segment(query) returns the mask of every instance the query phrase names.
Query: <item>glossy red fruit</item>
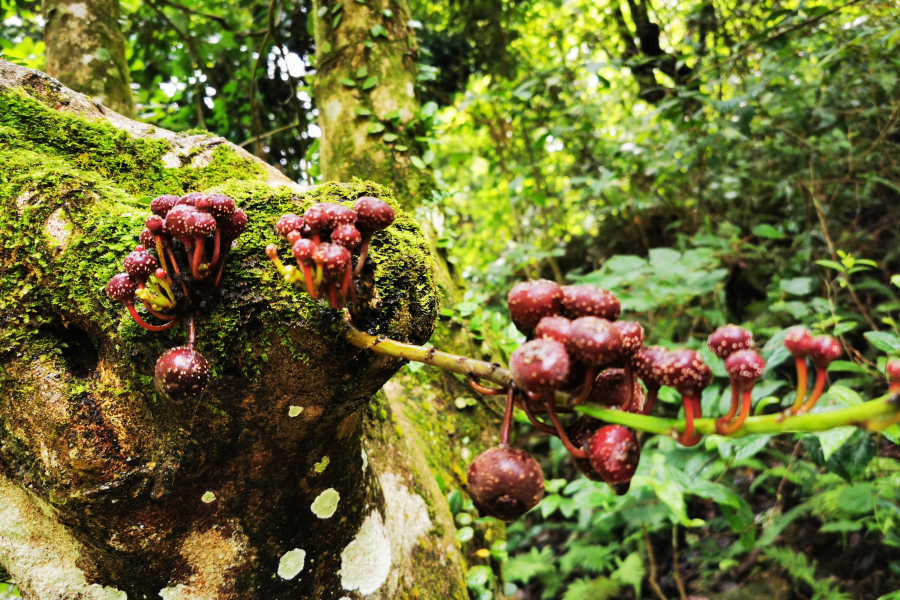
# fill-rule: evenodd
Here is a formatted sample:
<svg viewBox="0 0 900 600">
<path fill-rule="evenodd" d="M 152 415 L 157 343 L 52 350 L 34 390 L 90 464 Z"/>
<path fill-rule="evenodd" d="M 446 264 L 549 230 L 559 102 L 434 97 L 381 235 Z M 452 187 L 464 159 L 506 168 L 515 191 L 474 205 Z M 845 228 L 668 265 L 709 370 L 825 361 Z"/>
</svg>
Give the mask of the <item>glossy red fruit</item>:
<svg viewBox="0 0 900 600">
<path fill-rule="evenodd" d="M 154 235 L 150 230 L 145 228 L 141 232 L 139 235 L 139 241 L 142 245 L 147 246 L 151 246 L 155 245 L 155 239 Z"/>
<path fill-rule="evenodd" d="M 474 504 L 482 515 L 494 517 L 507 522 L 517 519 L 536 506 L 544 495 L 544 478 L 539 464 L 534 457 L 521 449 L 505 447 L 497 447 L 489 449 L 477 456 L 469 467 L 467 474 L 467 490 Z"/>
<path fill-rule="evenodd" d="M 236 209 L 235 201 L 231 198 L 223 194 L 213 194 L 207 197 L 208 205 L 207 211 L 218 220 L 224 220 L 230 218 Z"/>
<path fill-rule="evenodd" d="M 535 338 L 542 338 L 553 339 L 564 344 L 568 341 L 569 335 L 571 328 L 571 321 L 565 317 L 555 316 L 549 316 L 541 319 L 535 328 L 534 332 Z"/>
<path fill-rule="evenodd" d="M 591 439 L 589 449 L 589 457 L 592 465 L 596 472 L 600 474 L 606 482 L 612 486 L 619 486 L 630 482 L 638 466 L 640 458 L 640 446 L 633 432 L 622 425 L 606 425 L 598 430 Z"/>
<path fill-rule="evenodd" d="M 312 206 L 306 210 L 303 216 L 304 222 L 314 231 L 327 231 L 330 221 L 329 212 L 327 208 L 328 203 L 320 203 Z"/>
<path fill-rule="evenodd" d="M 304 226 L 305 222 L 303 218 L 295 214 L 290 213 L 282 216 L 276 224 L 275 228 L 278 235 L 285 238 L 293 231 L 298 231 Z"/>
<path fill-rule="evenodd" d="M 740 350 L 749 349 L 753 343 L 753 338 L 751 332 L 738 326 L 730 324 L 720 327 L 708 337 L 708 345 L 710 350 L 719 358 L 723 359 Z"/>
<path fill-rule="evenodd" d="M 332 230 L 343 225 L 354 225 L 358 219 L 357 213 L 353 210 L 342 205 L 327 203 L 325 209 L 329 218 L 327 228 Z"/>
<path fill-rule="evenodd" d="M 198 213 L 195 207 L 187 204 L 179 204 L 167 213 L 164 224 L 165 229 L 168 234 L 180 239 L 190 238 L 194 237 L 192 231 L 195 218 Z"/>
<path fill-rule="evenodd" d="M 590 366 L 601 367 L 610 365 L 621 356 L 622 341 L 617 330 L 610 322 L 605 319 L 590 316 L 576 319 L 572 323 L 568 342 L 566 347 L 572 356 Z"/>
<path fill-rule="evenodd" d="M 619 300 L 609 291 L 589 285 L 562 286 L 562 298 L 563 314 L 572 319 L 589 316 L 599 317 L 611 321 L 617 320 L 621 312 L 621 306 Z"/>
<path fill-rule="evenodd" d="M 713 376 L 710 368 L 706 365 L 698 352 L 687 349 L 670 350 L 662 365 L 662 381 L 663 385 L 674 388 L 683 396 L 698 398 L 702 392 L 712 380 Z"/>
<path fill-rule="evenodd" d="M 329 283 L 336 283 L 342 281 L 352 258 L 350 252 L 345 248 L 337 244 L 327 243 L 323 243 L 317 247 L 312 257 L 313 261 L 322 266 L 323 280 Z M 297 244 L 304 240 L 300 239 Z"/>
<path fill-rule="evenodd" d="M 813 337 L 807 329 L 801 326 L 797 326 L 790 329 L 785 336 L 784 341 L 785 346 L 790 353 L 796 358 L 804 359 L 809 355 L 813 342 Z"/>
<path fill-rule="evenodd" d="M 600 373 L 595 380 L 587 400 L 588 404 L 594 404 L 606 407 L 617 408 L 624 406 L 629 399 L 629 395 L 633 393 L 631 400 L 631 406 L 628 412 L 638 413 L 644 405 L 645 399 L 645 392 L 637 380 L 637 371 L 632 369 L 632 388 L 626 378 L 625 370 L 620 368 L 609 368 Z"/>
<path fill-rule="evenodd" d="M 145 221 L 145 227 L 149 230 L 154 234 L 160 234 L 163 232 L 164 222 L 163 218 L 159 215 L 153 214 L 148 217 Z"/>
<path fill-rule="evenodd" d="M 659 386 L 663 384 L 662 380 L 663 374 L 662 368 L 668 354 L 668 350 L 660 346 L 642 347 L 632 358 L 632 366 L 636 371 L 641 379 L 647 383 Z"/>
<path fill-rule="evenodd" d="M 568 354 L 564 345 L 556 340 L 548 339 L 537 339 L 526 343 L 513 352 L 510 358 L 510 369 L 516 386 L 525 391 L 536 393 L 548 393 L 559 389 L 566 383 L 570 372 L 570 363 Z"/>
<path fill-rule="evenodd" d="M 900 382 L 900 360 L 896 359 L 891 359 L 893 360 L 888 360 L 885 366 L 885 371 L 889 381 L 893 383 L 894 382 Z"/>
<path fill-rule="evenodd" d="M 225 241 L 232 241 L 236 239 L 246 230 L 248 223 L 248 219 L 246 213 L 239 208 L 234 211 L 230 217 L 219 222 L 220 234 Z"/>
<path fill-rule="evenodd" d="M 188 228 L 188 235 L 196 238 L 205 237 L 213 234 L 217 227 L 217 223 L 215 219 L 211 214 L 202 212 L 196 212 Z"/>
<path fill-rule="evenodd" d="M 178 201 L 178 197 L 171 195 L 162 195 L 152 200 L 150 208 L 153 213 L 161 217 L 165 217 L 170 210 L 175 206 Z"/>
<path fill-rule="evenodd" d="M 597 431 L 604 426 L 604 422 L 589 416 L 582 416 L 565 428 L 568 436 L 570 440 L 575 447 L 583 450 L 589 456 L 584 458 L 579 458 L 572 455 L 572 462 L 576 469 L 584 475 L 590 480 L 599 482 L 604 481 L 603 477 L 595 470 L 589 458 L 590 442 Z"/>
<path fill-rule="evenodd" d="M 368 196 L 358 198 L 353 206 L 357 215 L 357 227 L 362 231 L 372 232 L 379 231 L 386 228 L 394 222 L 395 218 L 395 212 L 387 203 L 377 198 Z"/>
<path fill-rule="evenodd" d="M 210 376 L 210 371 L 208 363 L 204 357 L 194 350 L 188 347 L 176 347 L 168 350 L 159 358 L 156 364 L 154 376 L 154 383 L 157 391 L 162 397 L 175 403 L 179 403 L 198 398 L 207 386 Z"/>
<path fill-rule="evenodd" d="M 137 284 L 128 273 L 121 273 L 114 276 L 108 283 L 105 289 L 108 296 L 112 299 L 124 303 L 133 302 L 134 296 L 137 288 Z"/>
<path fill-rule="evenodd" d="M 729 375 L 740 384 L 745 384 L 752 383 L 764 374 L 766 364 L 764 359 L 757 352 L 750 350 L 741 350 L 728 357 L 725 362 L 725 368 Z"/>
<path fill-rule="evenodd" d="M 612 324 L 619 334 L 622 344 L 621 351 L 621 355 L 625 357 L 630 357 L 643 347 L 645 335 L 644 328 L 640 323 L 633 321 L 617 321 Z"/>
<path fill-rule="evenodd" d="M 331 242 L 343 246 L 352 252 L 359 248 L 362 241 L 362 236 L 358 229 L 353 224 L 344 224 L 336 227 L 331 234 Z"/>
<path fill-rule="evenodd" d="M 196 201 L 206 196 L 200 192 L 194 192 L 192 193 L 188 193 L 177 199 L 176 205 L 181 205 L 196 206 Z"/>
<path fill-rule="evenodd" d="M 123 262 L 125 270 L 135 281 L 144 282 L 150 275 L 154 274 L 158 266 L 156 259 L 148 252 L 139 246 L 140 250 L 136 249 L 127 255 Z"/>
<path fill-rule="evenodd" d="M 561 287 L 557 283 L 543 279 L 517 283 L 508 294 L 508 306 L 512 320 L 518 329 L 528 335 L 543 317 L 554 316 L 560 314 L 562 295 Z"/>
<path fill-rule="evenodd" d="M 815 365 L 819 369 L 825 369 L 832 362 L 841 356 L 842 352 L 842 348 L 839 342 L 834 338 L 830 336 L 818 336 L 813 339 L 810 349 L 809 355 Z"/>
<path fill-rule="evenodd" d="M 300 238 L 292 245 L 292 252 L 296 260 L 302 263 L 307 262 L 311 262 L 314 254 L 317 248 L 316 244 L 312 241 L 304 238 Z"/>
</svg>

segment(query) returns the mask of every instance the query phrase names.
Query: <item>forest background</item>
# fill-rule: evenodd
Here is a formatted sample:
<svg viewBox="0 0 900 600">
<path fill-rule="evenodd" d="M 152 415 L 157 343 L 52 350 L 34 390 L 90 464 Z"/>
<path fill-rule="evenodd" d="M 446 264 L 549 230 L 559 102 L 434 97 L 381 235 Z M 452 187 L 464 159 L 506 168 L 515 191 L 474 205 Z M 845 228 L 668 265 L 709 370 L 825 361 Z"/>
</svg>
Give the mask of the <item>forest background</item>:
<svg viewBox="0 0 900 600">
<path fill-rule="evenodd" d="M 517 281 L 537 277 L 602 285 L 619 295 L 626 311 L 646 325 L 651 343 L 685 345 L 703 351 L 706 335 L 723 323 L 739 323 L 754 332 L 770 368 L 754 394 L 760 414 L 791 405 L 790 357 L 780 345 L 786 328 L 797 323 L 840 337 L 846 359 L 831 364 L 828 405 L 852 405 L 885 392 L 881 374 L 886 357 L 898 354 L 900 179 L 896 163 L 900 144 L 900 23 L 897 2 L 566 0 L 412 0 L 410 26 L 415 33 L 418 111 L 412 120 L 355 113 L 391 156 L 427 176 L 428 185 L 416 216 L 430 227 L 461 291 L 441 309 L 444 323 L 465 332 L 477 354 L 503 362 L 522 339 L 505 312 L 505 292 Z M 847 427 L 817 435 L 755 436 L 733 441 L 711 435 L 699 448 L 683 449 L 664 437 L 645 438 L 640 469 L 629 494 L 621 497 L 577 474 L 560 446 L 519 423 L 517 440 L 543 459 L 548 495 L 528 517 L 508 527 L 506 541 L 472 543 L 482 532 L 472 505 L 447 486 L 462 548 L 485 548 L 502 568 L 505 594 L 519 599 L 689 598 L 900 598 L 900 454 L 896 429 L 873 435 Z M 313 185 L 322 180 L 319 146 L 315 20 L 339 28 L 345 3 L 296 0 L 127 0 L 120 5 L 127 64 L 115 66 L 133 90 L 134 117 L 174 131 L 207 130 L 242 145 L 295 180 Z M 1 57 L 31 68 L 47 71 L 41 3 L 1 0 Z M 488 567 L 472 567 L 466 576 L 472 598 L 491 597 L 495 574 Z M 704 413 L 724 412 L 729 400 L 723 370 L 703 396 Z M 383 82 L 361 69 L 339 78 L 348 91 L 372 89 Z M 452 403 L 457 411 L 488 410 L 478 399 L 460 395 Z M 662 396 L 661 414 L 677 416 L 677 397 Z M 366 34 L 375 41 L 388 34 L 375 22 Z M 100 47 L 96 61 L 111 59 Z"/>
</svg>

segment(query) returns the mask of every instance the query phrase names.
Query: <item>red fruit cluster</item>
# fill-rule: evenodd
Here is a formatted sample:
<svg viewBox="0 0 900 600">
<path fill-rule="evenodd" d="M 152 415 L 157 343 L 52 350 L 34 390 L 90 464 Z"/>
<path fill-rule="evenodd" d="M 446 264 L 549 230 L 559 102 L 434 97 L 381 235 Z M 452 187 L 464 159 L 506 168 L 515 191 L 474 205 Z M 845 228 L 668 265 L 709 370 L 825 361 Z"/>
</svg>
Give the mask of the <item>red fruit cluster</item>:
<svg viewBox="0 0 900 600">
<path fill-rule="evenodd" d="M 321 203 L 313 205 L 301 216 L 292 213 L 283 215 L 275 226 L 277 233 L 292 244 L 292 252 L 300 270 L 284 265 L 278 257 L 278 248 L 273 244 L 266 247 L 266 253 L 286 280 L 296 284 L 302 278 L 311 297 L 319 299 L 326 287 L 331 308 L 340 309 L 348 302 L 357 300 L 353 275 L 360 275 L 365 264 L 369 247 L 373 234 L 390 226 L 396 217 L 394 211 L 385 201 L 369 196 L 365 196 L 356 200 L 352 209 L 339 204 Z M 357 264 L 353 265 L 353 254 L 358 254 Z"/>
<path fill-rule="evenodd" d="M 164 195 L 151 200 L 151 211 L 139 236 L 140 243 L 123 261 L 125 272 L 114 276 L 105 287 L 109 297 L 124 304 L 135 321 L 146 330 L 161 331 L 173 327 L 181 316 L 187 317 L 190 333 L 189 346 L 169 350 L 158 360 L 154 380 L 157 390 L 164 397 L 176 402 L 198 397 L 208 383 L 210 369 L 205 359 L 193 349 L 194 330 L 191 295 L 198 284 L 212 280 L 212 286 L 217 287 L 220 283 L 226 259 L 232 244 L 247 228 L 248 220 L 243 210 L 237 208 L 234 200 L 222 194 L 205 194 L 197 192 L 182 196 Z M 135 304 L 139 300 L 150 315 L 164 322 L 160 325 L 151 325 L 136 311 Z"/>
</svg>

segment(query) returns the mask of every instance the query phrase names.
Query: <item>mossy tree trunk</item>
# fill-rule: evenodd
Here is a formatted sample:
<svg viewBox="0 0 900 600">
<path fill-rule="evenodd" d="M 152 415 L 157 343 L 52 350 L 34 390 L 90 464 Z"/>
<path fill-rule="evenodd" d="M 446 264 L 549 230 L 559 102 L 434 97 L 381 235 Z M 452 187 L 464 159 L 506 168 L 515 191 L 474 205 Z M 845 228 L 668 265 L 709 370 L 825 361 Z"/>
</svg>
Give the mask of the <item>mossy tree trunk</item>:
<svg viewBox="0 0 900 600">
<path fill-rule="evenodd" d="M 413 163 L 412 157 L 422 157 L 426 146 L 415 139 L 425 134 L 417 90 L 417 47 L 414 30 L 408 25 L 412 17 L 407 0 L 376 0 L 358 1 L 314 0 L 317 75 L 315 89 L 322 135 L 319 142 L 322 171 L 325 181 L 349 180 L 355 177 L 376 181 L 394 190 L 411 208 L 422 205 L 436 187 L 431 171 Z M 465 488 L 467 463 L 480 451 L 496 444 L 503 407 L 493 399 L 476 395 L 461 378 L 442 372 L 430 370 L 398 374 L 384 390 L 391 418 L 403 424 L 410 442 L 427 460 L 430 476 L 440 482 L 443 491 Z M 506 531 L 498 521 L 479 521 L 473 540 L 461 545 L 464 557 L 462 567 L 488 565 L 497 573 L 495 593 L 499 591 L 500 565 L 485 552 L 504 537 Z M 431 244 L 445 306 L 452 307 L 462 299 L 463 287 L 437 248 L 436 236 L 428 223 L 423 223 Z M 479 354 L 468 332 L 446 320 L 439 322 L 431 342 L 444 350 L 469 355 Z M 480 398 L 477 408 L 468 403 L 461 409 L 455 402 L 460 398 Z M 447 571 L 447 577 L 459 577 L 456 569 Z M 462 581 L 453 583 L 462 589 Z"/>
<path fill-rule="evenodd" d="M 119 24 L 120 11 L 119 0 L 43 0 L 42 11 L 46 22 L 45 31 L 46 61 L 48 73 L 73 89 L 89 96 L 96 102 L 133 119 L 136 115 L 130 82 L 129 68 L 125 55 L 124 37 Z"/>
<path fill-rule="evenodd" d="M 438 435 L 422 439 L 422 431 L 440 432 L 454 424 L 453 417 L 413 423 L 407 413 L 392 410 L 380 389 L 402 364 L 355 348 L 344 342 L 335 315 L 279 278 L 262 251 L 266 244 L 279 242 L 272 228 L 280 213 L 301 211 L 315 201 L 350 201 L 368 193 L 400 205 L 388 189 L 371 182 L 335 183 L 304 191 L 253 157 L 218 137 L 176 134 L 128 120 L 36 72 L 0 60 L 0 560 L 28 598 L 44 600 L 151 598 L 178 599 L 465 598 L 460 552 L 440 485 L 457 485 L 435 476 L 433 459 L 420 448 L 442 446 Z M 227 192 L 250 215 L 250 229 L 231 249 L 222 288 L 206 290 L 199 318 L 198 350 L 212 363 L 213 381 L 200 403 L 174 406 L 155 396 L 149 378 L 162 350 L 185 343 L 183 327 L 153 335 L 134 325 L 121 305 L 109 301 L 102 289 L 135 242 L 152 196 L 191 190 Z M 395 224 L 373 240 L 374 281 L 382 306 L 354 315 L 358 324 L 370 331 L 420 343 L 430 337 L 438 313 L 438 297 L 431 247 L 416 222 L 401 211 Z M 452 475 L 461 476 L 465 458 L 454 446 L 452 461 Z M 477 439 L 481 431 L 461 422 L 456 433 Z"/>
</svg>

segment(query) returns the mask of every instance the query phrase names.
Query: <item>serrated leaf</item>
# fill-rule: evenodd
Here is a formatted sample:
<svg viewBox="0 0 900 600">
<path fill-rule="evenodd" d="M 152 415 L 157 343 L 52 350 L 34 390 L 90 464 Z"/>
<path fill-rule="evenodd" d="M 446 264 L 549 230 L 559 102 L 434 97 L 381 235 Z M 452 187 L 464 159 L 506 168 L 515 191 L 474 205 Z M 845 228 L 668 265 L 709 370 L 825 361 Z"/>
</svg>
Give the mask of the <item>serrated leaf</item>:
<svg viewBox="0 0 900 600">
<path fill-rule="evenodd" d="M 343 78 L 339 80 L 344 86 L 351 87 L 356 87 L 356 82 L 349 78 Z"/>
<path fill-rule="evenodd" d="M 536 547 L 532 547 L 529 553 L 525 554 L 521 554 L 510 559 L 503 569 L 504 578 L 508 581 L 517 581 L 527 585 L 531 579 L 542 574 L 546 574 L 555 572 L 555 558 L 552 550 L 549 545 L 544 547 L 539 551 Z"/>
<path fill-rule="evenodd" d="M 864 334 L 864 336 L 869 342 L 873 346 L 877 349 L 889 353 L 896 353 L 900 352 L 900 338 L 894 334 L 887 332 L 876 332 L 872 331 Z"/>
<path fill-rule="evenodd" d="M 368 67 L 364 65 L 358 69 L 356 74 L 356 78 L 363 78 L 367 76 L 368 74 Z"/>
<path fill-rule="evenodd" d="M 617 596 L 620 590 L 621 586 L 618 582 L 606 577 L 599 577 L 593 580 L 582 579 L 572 582 L 568 587 L 564 595 L 562 600 L 609 600 Z"/>
<path fill-rule="evenodd" d="M 378 82 L 378 78 L 374 76 L 370 76 L 365 80 L 361 86 L 363 90 L 367 90 L 372 88 L 376 86 Z"/>
<path fill-rule="evenodd" d="M 846 426 L 848 427 L 840 427 L 823 432 L 818 434 L 824 458 L 827 461 L 831 456 L 835 452 L 849 439 L 852 437 L 856 430 L 854 427 Z"/>
<path fill-rule="evenodd" d="M 370 123 L 367 127 L 367 132 L 370 134 L 376 134 L 384 131 L 385 127 L 382 123 L 378 122 L 373 122 L 375 123 Z"/>
</svg>

